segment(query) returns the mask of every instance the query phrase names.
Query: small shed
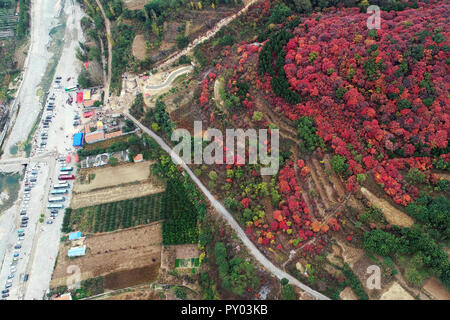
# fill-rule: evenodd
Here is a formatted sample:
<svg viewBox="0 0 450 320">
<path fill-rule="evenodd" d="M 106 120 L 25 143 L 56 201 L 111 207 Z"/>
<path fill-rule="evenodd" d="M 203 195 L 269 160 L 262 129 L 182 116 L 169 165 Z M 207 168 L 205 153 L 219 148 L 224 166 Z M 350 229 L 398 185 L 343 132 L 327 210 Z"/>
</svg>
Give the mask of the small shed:
<svg viewBox="0 0 450 320">
<path fill-rule="evenodd" d="M 86 246 L 81 246 L 83 247 L 73 247 L 68 250 L 68 257 L 71 257 L 84 256 L 86 252 Z"/>
<path fill-rule="evenodd" d="M 80 239 L 81 237 L 81 231 L 77 231 L 79 232 L 73 232 L 69 234 L 69 240 L 73 241 L 74 240 Z"/>
</svg>

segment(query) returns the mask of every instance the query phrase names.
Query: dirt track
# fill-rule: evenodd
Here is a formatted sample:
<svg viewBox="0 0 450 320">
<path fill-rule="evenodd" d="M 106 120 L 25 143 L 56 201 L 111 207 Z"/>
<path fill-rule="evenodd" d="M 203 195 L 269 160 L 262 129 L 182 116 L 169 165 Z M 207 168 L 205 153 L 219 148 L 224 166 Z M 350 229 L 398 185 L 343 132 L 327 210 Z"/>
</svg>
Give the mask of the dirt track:
<svg viewBox="0 0 450 320">
<path fill-rule="evenodd" d="M 378 198 L 368 190 L 361 186 L 361 191 L 365 197 L 377 207 L 382 210 L 382 212 L 388 222 L 391 224 L 403 227 L 410 227 L 414 224 L 414 220 L 406 214 L 392 206 L 388 202 L 383 199 Z"/>
</svg>

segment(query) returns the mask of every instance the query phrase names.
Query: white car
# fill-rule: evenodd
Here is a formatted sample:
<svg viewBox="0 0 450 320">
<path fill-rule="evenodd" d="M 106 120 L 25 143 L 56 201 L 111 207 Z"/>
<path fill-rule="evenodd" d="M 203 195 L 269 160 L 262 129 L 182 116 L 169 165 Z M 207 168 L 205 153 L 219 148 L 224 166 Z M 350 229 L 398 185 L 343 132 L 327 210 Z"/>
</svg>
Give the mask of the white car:
<svg viewBox="0 0 450 320">
<path fill-rule="evenodd" d="M 20 241 L 24 240 L 24 237 L 20 237 L 18 238 Z"/>
</svg>

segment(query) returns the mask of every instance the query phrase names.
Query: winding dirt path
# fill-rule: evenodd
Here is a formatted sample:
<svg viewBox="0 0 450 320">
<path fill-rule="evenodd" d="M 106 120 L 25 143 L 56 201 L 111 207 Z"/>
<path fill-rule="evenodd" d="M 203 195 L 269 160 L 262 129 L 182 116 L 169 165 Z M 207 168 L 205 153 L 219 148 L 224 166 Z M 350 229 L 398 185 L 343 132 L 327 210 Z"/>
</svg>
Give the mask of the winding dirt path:
<svg viewBox="0 0 450 320">
<path fill-rule="evenodd" d="M 104 19 L 105 23 L 106 32 L 108 49 L 108 72 L 106 81 L 105 86 L 105 97 L 109 97 L 109 88 L 111 80 L 112 68 L 112 46 L 111 27 L 111 23 L 109 19 L 106 16 L 105 12 L 101 3 L 100 0 L 96 0 L 96 2 L 101 12 Z"/>
</svg>

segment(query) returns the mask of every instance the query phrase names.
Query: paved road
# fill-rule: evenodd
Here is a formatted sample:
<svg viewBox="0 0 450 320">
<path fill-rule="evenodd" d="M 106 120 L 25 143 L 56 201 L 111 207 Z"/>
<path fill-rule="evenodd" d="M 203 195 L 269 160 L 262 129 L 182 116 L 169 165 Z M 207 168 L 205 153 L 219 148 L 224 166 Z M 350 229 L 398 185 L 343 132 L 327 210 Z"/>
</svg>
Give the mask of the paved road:
<svg viewBox="0 0 450 320">
<path fill-rule="evenodd" d="M 124 114 L 130 119 L 141 129 L 157 142 L 163 150 L 170 154 L 175 163 L 179 164 L 184 168 L 191 178 L 206 196 L 214 207 L 228 222 L 248 249 L 251 254 L 270 272 L 280 279 L 285 278 L 289 280 L 293 284 L 311 295 L 317 299 L 322 300 L 330 300 L 329 298 L 305 285 L 287 273 L 277 267 L 262 254 L 248 237 L 243 230 L 235 220 L 231 213 L 219 202 L 215 198 L 210 192 L 183 161 L 161 138 L 152 131 L 143 125 L 136 119 L 128 113 Z"/>
<path fill-rule="evenodd" d="M 54 158 L 57 154 L 57 152 L 53 151 L 52 152 L 48 152 L 34 157 L 28 158 L 20 157 L 22 158 L 15 158 L 5 159 L 0 160 L 0 166 L 3 165 L 20 164 L 24 164 L 24 163 L 28 164 L 32 162 L 44 162 L 50 158 Z"/>
<path fill-rule="evenodd" d="M 159 90 L 164 88 L 171 84 L 179 75 L 186 73 L 192 72 L 194 68 L 192 67 L 194 66 L 187 66 L 178 69 L 169 74 L 169 75 L 165 81 L 165 82 L 158 85 L 154 85 L 152 86 L 150 85 L 146 86 L 146 89 L 153 90 Z"/>
</svg>

